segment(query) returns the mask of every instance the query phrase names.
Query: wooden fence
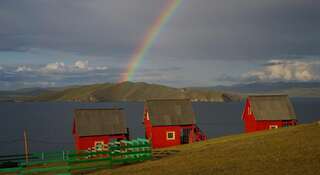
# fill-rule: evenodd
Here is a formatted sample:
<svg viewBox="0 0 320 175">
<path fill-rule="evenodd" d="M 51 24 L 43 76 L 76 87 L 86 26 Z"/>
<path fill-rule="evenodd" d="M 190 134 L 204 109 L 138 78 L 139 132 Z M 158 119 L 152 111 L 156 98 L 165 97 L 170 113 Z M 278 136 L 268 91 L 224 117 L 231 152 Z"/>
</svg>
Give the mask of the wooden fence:
<svg viewBox="0 0 320 175">
<path fill-rule="evenodd" d="M 131 141 L 122 141 L 112 142 L 107 145 L 105 145 L 101 148 L 78 151 L 72 150 L 70 151 L 48 152 L 35 153 L 28 155 L 28 162 L 24 159 L 25 155 L 14 155 L 0 156 L 0 174 L 69 174 L 72 172 L 85 172 L 108 168 L 121 165 L 144 161 L 152 158 L 152 151 L 150 142 L 148 140 L 139 138 Z"/>
</svg>

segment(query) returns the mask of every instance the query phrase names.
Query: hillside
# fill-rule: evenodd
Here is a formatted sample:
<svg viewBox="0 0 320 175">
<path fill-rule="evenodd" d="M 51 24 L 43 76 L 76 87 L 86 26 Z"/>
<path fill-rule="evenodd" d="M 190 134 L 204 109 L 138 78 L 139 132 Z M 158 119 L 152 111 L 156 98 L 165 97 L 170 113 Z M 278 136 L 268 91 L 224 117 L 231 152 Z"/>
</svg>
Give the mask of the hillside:
<svg viewBox="0 0 320 175">
<path fill-rule="evenodd" d="M 166 86 L 154 84 L 143 83 L 123 82 L 124 83 L 114 84 L 108 83 L 102 84 L 98 84 L 83 86 L 67 88 L 60 91 L 45 92 L 35 97 L 28 99 L 34 101 L 68 101 L 91 102 L 96 102 L 119 101 L 143 101 L 147 99 L 164 98 L 189 98 L 194 101 L 216 101 L 220 102 L 227 101 L 240 101 L 240 96 L 228 94 L 217 91 L 211 90 L 194 90 L 183 88 L 174 88 Z"/>
<path fill-rule="evenodd" d="M 298 174 L 311 175 L 320 174 L 320 123 L 312 123 L 314 124 L 300 125 L 289 128 L 283 128 L 275 130 L 255 133 L 251 134 L 244 134 L 229 136 L 213 139 L 203 142 L 169 148 L 165 149 L 177 153 L 158 160 L 148 161 L 143 163 L 121 167 L 110 170 L 106 170 L 94 173 L 94 175 L 109 175 L 113 174 L 120 175 L 150 175 L 163 175 L 167 174 L 174 175 L 211 175 L 228 174 L 232 175 L 237 174 L 249 175 L 264 174 L 277 174 L 281 175 L 286 174 Z"/>
<path fill-rule="evenodd" d="M 226 86 L 204 87 L 199 89 L 203 89 L 218 90 L 218 91 L 222 90 L 225 92 L 237 92 L 242 94 L 245 96 L 248 94 L 253 94 L 274 93 L 272 94 L 278 93 L 282 93 L 287 94 L 292 97 L 320 97 L 320 82 L 280 82 L 266 83 L 256 82 L 258 83 L 241 84 L 237 84 L 230 86 Z"/>
<path fill-rule="evenodd" d="M 61 90 L 58 88 L 23 88 L 25 89 L 20 89 L 9 91 L 0 91 L 0 101 L 22 101 L 25 99 L 31 98 L 32 97 L 37 96 L 43 93 L 51 92 Z"/>
<path fill-rule="evenodd" d="M 274 93 L 278 92 L 279 93 L 287 94 L 291 97 L 320 97 L 320 87 L 316 88 L 293 88 L 285 90 L 272 92 Z"/>
</svg>

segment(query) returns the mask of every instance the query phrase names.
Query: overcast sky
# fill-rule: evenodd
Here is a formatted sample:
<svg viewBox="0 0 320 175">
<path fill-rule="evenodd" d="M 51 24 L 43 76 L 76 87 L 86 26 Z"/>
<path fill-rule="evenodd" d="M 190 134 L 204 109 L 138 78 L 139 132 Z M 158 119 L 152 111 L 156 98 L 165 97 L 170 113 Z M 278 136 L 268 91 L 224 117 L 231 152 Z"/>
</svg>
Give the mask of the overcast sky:
<svg viewBox="0 0 320 175">
<path fill-rule="evenodd" d="M 260 81 L 264 82 L 279 81 L 320 81 L 320 1 L 312 0 L 270 0 L 266 1 L 258 0 L 183 0 L 180 5 L 162 29 L 137 71 L 133 80 L 164 84 L 178 87 L 187 86 L 210 86 L 223 84 L 244 83 Z M 169 0 L 29 0 L 25 1 L 17 0 L 0 0 L 0 89 L 7 89 L 29 87 L 35 86 L 40 87 L 109 82 L 116 82 L 127 66 L 131 55 L 161 11 Z"/>
</svg>

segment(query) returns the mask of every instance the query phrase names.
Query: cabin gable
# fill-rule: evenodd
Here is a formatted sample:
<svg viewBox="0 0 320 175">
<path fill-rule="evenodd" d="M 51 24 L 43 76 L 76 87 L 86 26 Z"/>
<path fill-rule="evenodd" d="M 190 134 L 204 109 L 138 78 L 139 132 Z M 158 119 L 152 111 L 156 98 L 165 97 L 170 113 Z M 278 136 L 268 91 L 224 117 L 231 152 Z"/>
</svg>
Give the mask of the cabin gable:
<svg viewBox="0 0 320 175">
<path fill-rule="evenodd" d="M 76 109 L 74 113 L 73 130 L 73 134 L 75 142 L 75 146 L 77 150 L 85 150 L 94 147 L 99 144 L 107 144 L 111 140 L 117 140 L 128 139 L 129 135 L 124 116 L 122 109 L 118 108 L 111 108 L 109 109 Z"/>
<path fill-rule="evenodd" d="M 143 123 L 145 127 L 145 137 L 150 140 L 152 140 L 152 124 L 151 124 L 149 115 L 147 109 L 145 109 L 144 112 L 144 116 Z"/>
<path fill-rule="evenodd" d="M 177 145 L 182 144 L 191 143 L 195 141 L 205 140 L 205 136 L 195 124 L 195 117 L 190 100 L 182 99 L 165 99 L 160 100 L 149 100 L 145 101 L 143 122 L 145 127 L 146 137 L 147 139 L 151 140 L 153 148 L 159 148 Z M 200 136 L 198 135 L 203 134 Z"/>
<path fill-rule="evenodd" d="M 295 112 L 292 104 L 287 95 L 258 95 L 256 96 L 249 96 L 248 99 L 249 99 L 252 112 L 257 120 L 295 120 L 296 118 Z"/>
<path fill-rule="evenodd" d="M 245 132 L 250 132 L 255 131 L 256 125 L 256 120 L 251 108 L 250 101 L 251 100 L 247 99 L 245 104 L 245 108 L 243 112 L 242 119 L 243 121 L 244 119 L 244 121 L 245 127 L 244 125 Z"/>
<path fill-rule="evenodd" d="M 171 126 L 186 125 L 195 124 L 195 115 L 193 111 L 191 101 L 187 99 L 158 99 L 154 100 L 147 100 L 145 103 L 145 108 L 152 126 Z"/>
<path fill-rule="evenodd" d="M 274 129 L 282 127 L 286 127 L 296 125 L 296 116 L 292 105 L 287 95 L 259 95 L 257 96 L 249 96 L 246 101 L 245 106 L 242 117 L 242 119 L 244 122 L 244 126 L 245 132 L 252 132 L 261 130 Z"/>
</svg>

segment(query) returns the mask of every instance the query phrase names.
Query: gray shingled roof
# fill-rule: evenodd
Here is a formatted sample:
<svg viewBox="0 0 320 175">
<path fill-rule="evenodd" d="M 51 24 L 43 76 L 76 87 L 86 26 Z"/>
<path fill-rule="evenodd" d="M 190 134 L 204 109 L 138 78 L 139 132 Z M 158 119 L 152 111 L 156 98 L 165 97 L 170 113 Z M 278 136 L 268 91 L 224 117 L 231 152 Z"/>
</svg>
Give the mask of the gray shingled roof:
<svg viewBox="0 0 320 175">
<path fill-rule="evenodd" d="M 195 124 L 195 115 L 193 111 L 191 102 L 187 99 L 158 99 L 156 100 L 147 100 L 145 104 L 145 106 L 148 110 L 151 123 L 154 126 L 159 126 L 178 125 L 186 125 Z"/>
<path fill-rule="evenodd" d="M 127 127 L 124 115 L 123 110 L 118 108 L 114 108 L 110 109 L 77 109 L 74 111 L 75 119 L 75 125 L 77 133 L 81 136 L 105 135 L 124 134 L 128 133 L 127 132 Z"/>
<path fill-rule="evenodd" d="M 250 96 L 248 97 L 251 105 L 251 109 L 253 113 L 255 116 L 256 120 L 289 120 L 296 119 L 296 114 L 295 114 L 293 106 L 287 95 L 253 95 L 255 96 Z"/>
</svg>

